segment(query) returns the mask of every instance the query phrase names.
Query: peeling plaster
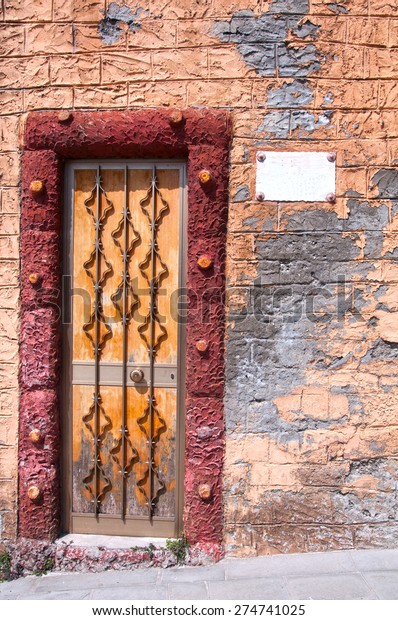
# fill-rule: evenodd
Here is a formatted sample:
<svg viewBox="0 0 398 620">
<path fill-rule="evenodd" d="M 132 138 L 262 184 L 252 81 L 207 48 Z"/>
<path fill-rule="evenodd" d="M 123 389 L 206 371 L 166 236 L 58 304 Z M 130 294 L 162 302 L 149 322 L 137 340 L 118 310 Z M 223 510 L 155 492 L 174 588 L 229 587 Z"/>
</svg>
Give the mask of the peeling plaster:
<svg viewBox="0 0 398 620">
<path fill-rule="evenodd" d="M 98 32 L 103 43 L 107 45 L 111 45 L 119 41 L 124 31 L 121 24 L 125 23 L 131 32 L 135 32 L 142 26 L 139 20 L 140 16 L 148 15 L 148 11 L 138 7 L 134 10 L 125 5 L 119 5 L 115 2 L 111 2 L 106 12 L 104 17 L 99 23 L 98 28 Z"/>
<path fill-rule="evenodd" d="M 286 140 L 292 131 L 303 129 L 297 136 L 303 138 L 320 128 L 332 128 L 331 117 L 334 111 L 329 111 L 318 116 L 305 110 L 290 112 L 289 109 L 306 108 L 315 99 L 312 87 L 305 78 L 317 72 L 325 59 L 312 42 L 305 45 L 295 45 L 289 38 L 291 34 L 302 39 L 316 39 L 319 27 L 303 17 L 308 13 L 309 5 L 308 1 L 294 2 L 290 0 L 274 0 L 268 11 L 257 18 L 251 10 L 237 11 L 229 21 L 216 21 L 213 27 L 213 32 L 220 40 L 230 43 L 235 43 L 238 51 L 247 65 L 255 70 L 258 75 L 269 77 L 294 78 L 292 82 L 286 81 L 268 91 L 266 107 L 283 108 L 283 111 L 274 110 L 267 112 L 262 123 L 258 127 L 257 131 L 265 131 L 267 135 Z"/>
</svg>

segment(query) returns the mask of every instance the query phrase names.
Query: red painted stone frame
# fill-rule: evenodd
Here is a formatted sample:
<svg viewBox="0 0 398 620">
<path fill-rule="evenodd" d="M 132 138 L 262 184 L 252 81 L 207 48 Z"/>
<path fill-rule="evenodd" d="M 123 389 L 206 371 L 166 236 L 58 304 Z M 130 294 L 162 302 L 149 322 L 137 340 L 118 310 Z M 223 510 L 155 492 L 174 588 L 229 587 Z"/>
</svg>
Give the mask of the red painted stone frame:
<svg viewBox="0 0 398 620">
<path fill-rule="evenodd" d="M 20 354 L 19 503 L 19 537 L 51 541 L 58 537 L 60 525 L 60 452 L 59 415 L 60 346 L 60 262 L 63 162 L 68 159 L 105 158 L 162 158 L 183 157 L 187 159 L 188 181 L 188 304 L 186 371 L 186 439 L 184 501 L 184 529 L 190 543 L 222 545 L 222 470 L 224 447 L 223 394 L 224 386 L 225 256 L 228 190 L 228 161 L 231 127 L 228 112 L 208 110 L 184 110 L 182 123 L 173 123 L 173 113 L 165 109 L 140 111 L 74 112 L 63 117 L 53 112 L 30 113 L 26 120 L 22 166 L 21 266 L 22 292 Z M 198 266 L 197 259 L 204 253 L 214 259 L 211 268 L 205 271 Z M 201 185 L 198 175 L 201 169 L 211 170 L 211 184 Z M 211 497 L 205 501 L 198 495 L 201 484 L 211 485 Z M 44 192 L 33 194 L 30 186 L 33 180 L 43 180 Z M 209 351 L 200 353 L 195 345 L 200 338 L 209 341 Z M 41 493 L 36 500 L 29 499 L 28 490 L 35 485 Z M 41 440 L 33 442 L 29 434 L 34 427 L 40 430 Z M 39 278 L 35 285 L 28 277 L 36 273 Z"/>
</svg>

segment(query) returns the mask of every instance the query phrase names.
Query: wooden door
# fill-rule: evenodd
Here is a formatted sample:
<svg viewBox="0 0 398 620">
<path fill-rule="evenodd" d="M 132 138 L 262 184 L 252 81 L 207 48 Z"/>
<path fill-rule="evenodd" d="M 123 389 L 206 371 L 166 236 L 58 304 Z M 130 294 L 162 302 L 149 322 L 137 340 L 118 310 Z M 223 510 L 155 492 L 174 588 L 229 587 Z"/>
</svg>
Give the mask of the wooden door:
<svg viewBox="0 0 398 620">
<path fill-rule="evenodd" d="M 67 484 L 66 509 L 69 515 L 67 528 L 72 532 L 140 536 L 173 536 L 179 533 L 182 496 L 182 443 L 183 363 L 184 327 L 178 317 L 178 293 L 184 283 L 184 199 L 185 169 L 183 163 L 159 162 L 79 162 L 68 166 L 67 182 L 70 216 L 67 222 L 69 257 L 66 261 L 71 277 L 71 321 L 66 342 L 69 371 L 66 388 L 66 453 L 65 464 Z"/>
</svg>

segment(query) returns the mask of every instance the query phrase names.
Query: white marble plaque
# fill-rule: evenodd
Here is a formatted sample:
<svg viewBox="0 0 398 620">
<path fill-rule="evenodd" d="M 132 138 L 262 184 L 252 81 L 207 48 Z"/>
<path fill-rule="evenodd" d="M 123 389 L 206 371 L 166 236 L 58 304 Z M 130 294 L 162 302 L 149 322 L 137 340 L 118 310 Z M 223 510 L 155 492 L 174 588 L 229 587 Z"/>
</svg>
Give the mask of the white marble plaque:
<svg viewBox="0 0 398 620">
<path fill-rule="evenodd" d="M 335 193 L 335 161 L 329 161 L 327 152 L 276 152 L 264 151 L 265 161 L 256 161 L 257 166 L 256 173 L 256 194 L 263 193 L 264 200 L 281 201 L 326 201 L 326 196 L 331 193 Z"/>
</svg>

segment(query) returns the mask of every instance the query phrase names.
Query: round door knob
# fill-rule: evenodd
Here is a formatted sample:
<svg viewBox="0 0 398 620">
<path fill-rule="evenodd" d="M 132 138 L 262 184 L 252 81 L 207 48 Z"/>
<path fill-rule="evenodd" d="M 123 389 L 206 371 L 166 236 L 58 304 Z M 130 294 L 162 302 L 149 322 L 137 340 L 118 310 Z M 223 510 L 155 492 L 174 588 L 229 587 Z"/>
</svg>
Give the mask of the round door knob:
<svg viewBox="0 0 398 620">
<path fill-rule="evenodd" d="M 142 370 L 138 369 L 137 370 L 133 370 L 130 374 L 131 380 L 136 383 L 138 383 L 142 381 L 144 377 L 144 373 Z"/>
</svg>

